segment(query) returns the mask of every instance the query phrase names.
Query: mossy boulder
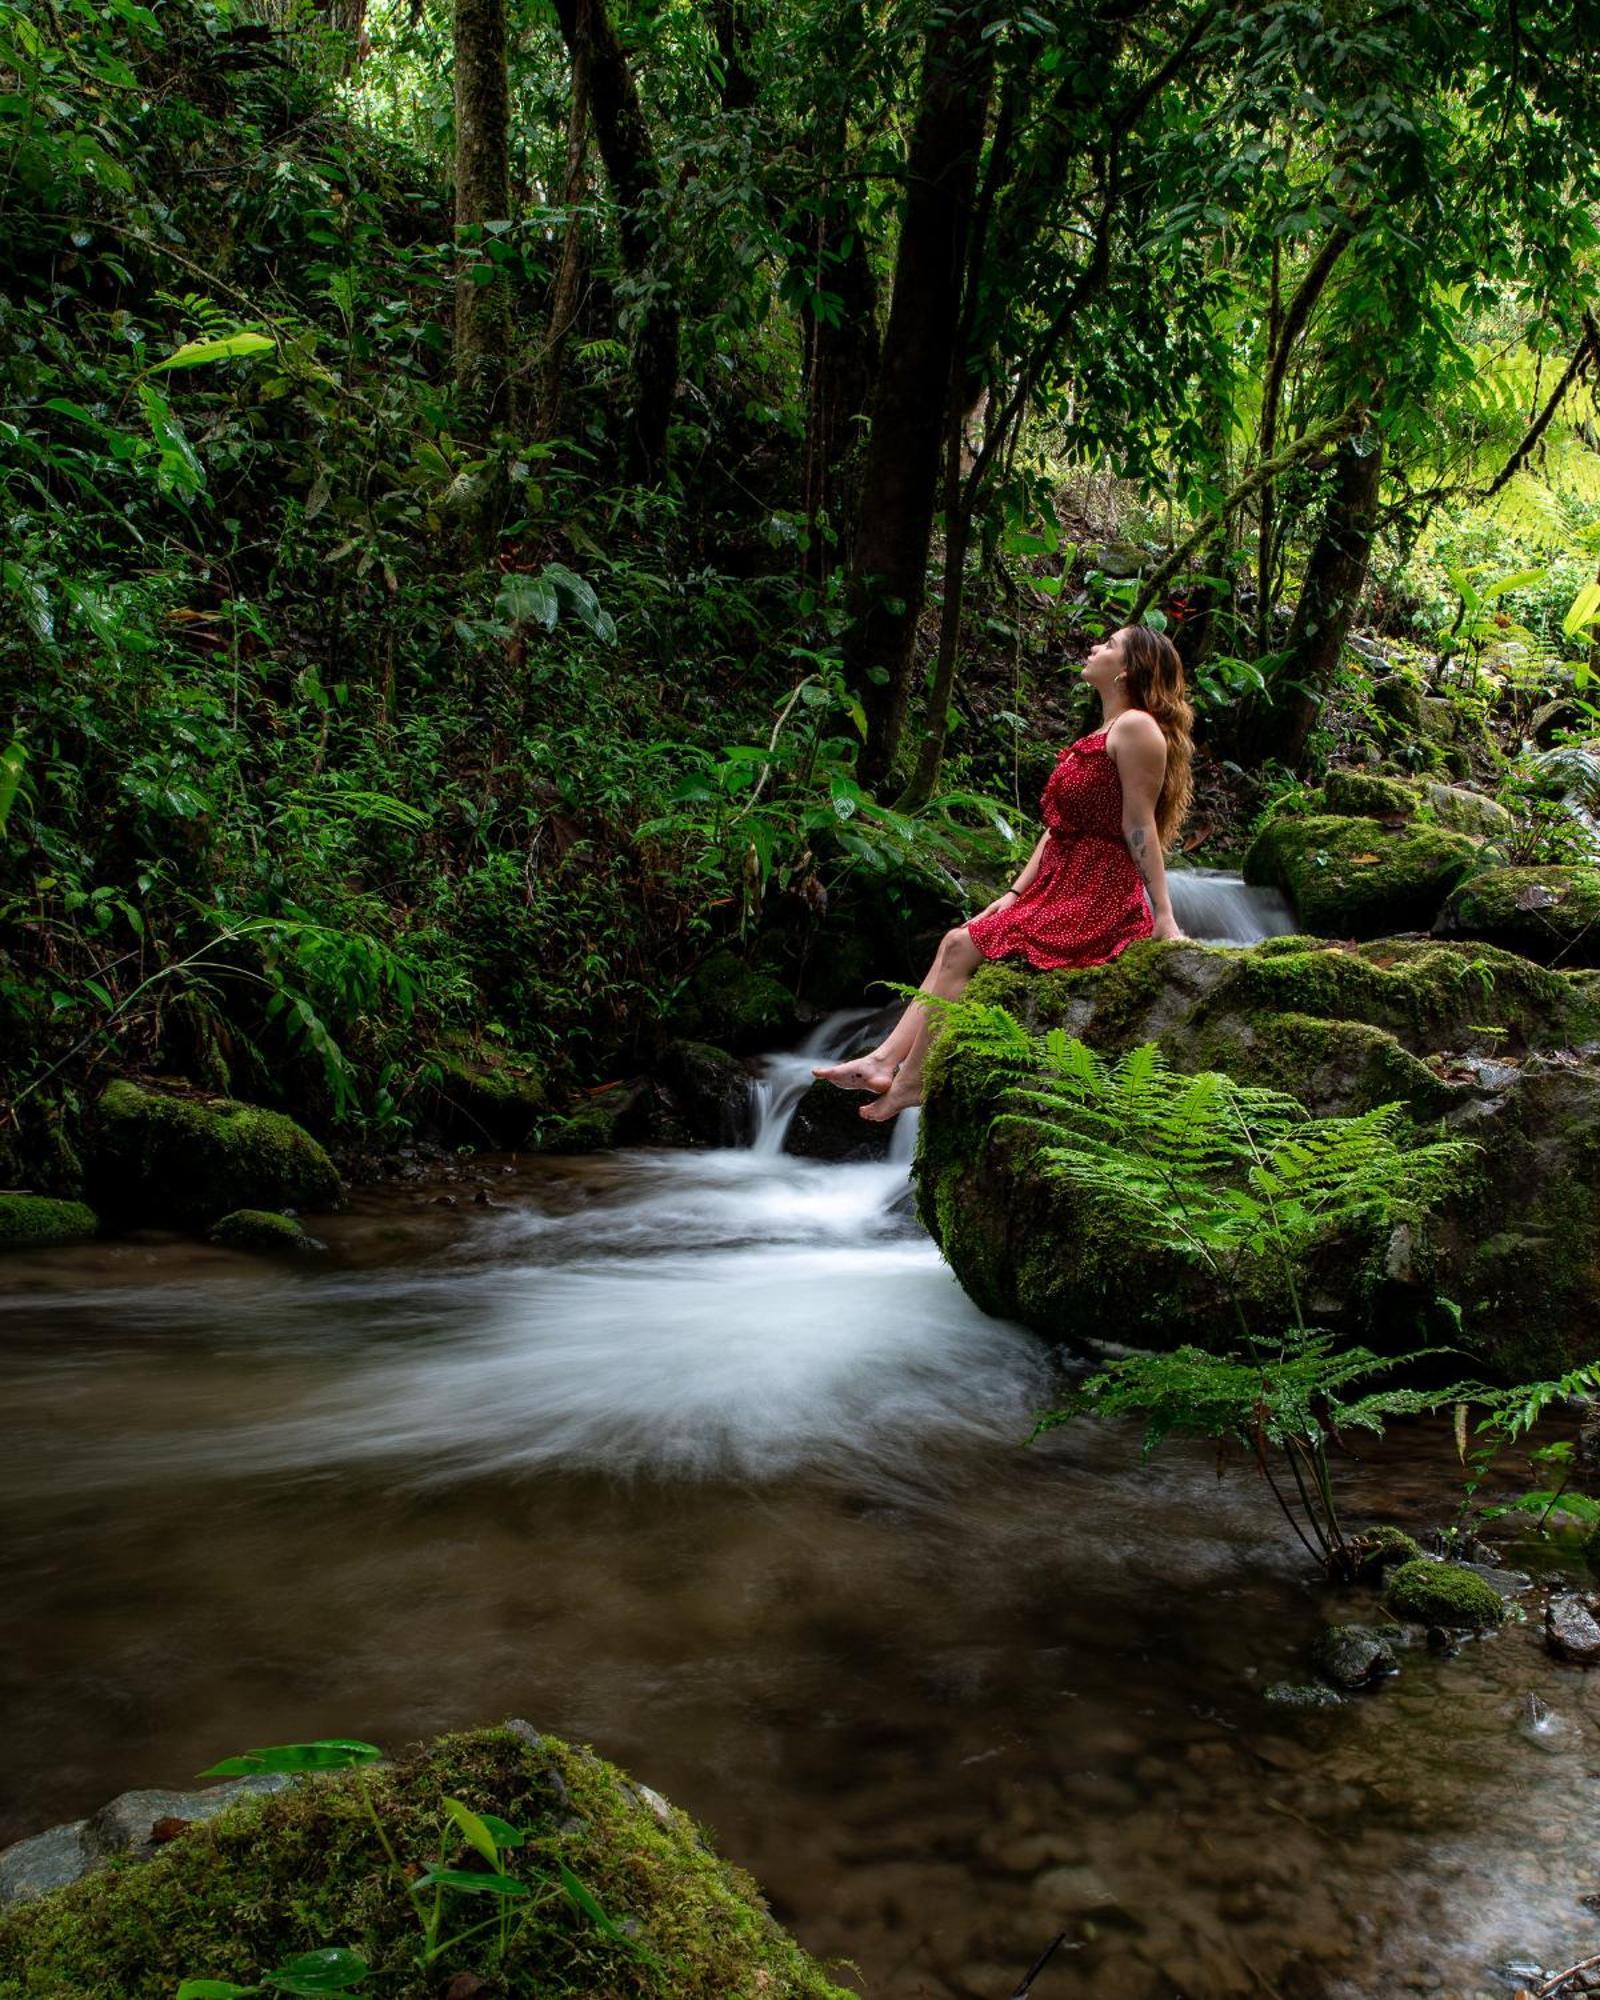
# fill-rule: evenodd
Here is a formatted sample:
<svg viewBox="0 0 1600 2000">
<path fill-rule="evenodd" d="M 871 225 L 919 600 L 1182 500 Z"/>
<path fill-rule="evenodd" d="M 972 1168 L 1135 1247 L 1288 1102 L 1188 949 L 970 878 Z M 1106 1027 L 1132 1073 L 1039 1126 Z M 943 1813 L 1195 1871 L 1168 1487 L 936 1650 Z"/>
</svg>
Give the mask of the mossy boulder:
<svg viewBox="0 0 1600 2000">
<path fill-rule="evenodd" d="M 80 1202 L 20 1193 L 0 1193 L 0 1250 L 37 1249 L 76 1243 L 92 1238 L 98 1231 L 98 1220 L 93 1210 Z"/>
<path fill-rule="evenodd" d="M 1421 1128 L 1439 1121 L 1479 1149 L 1427 1227 L 1358 1232 L 1329 1249 L 1308 1276 L 1318 1308 L 1377 1341 L 1414 1345 L 1441 1294 L 1467 1309 L 1465 1336 L 1486 1372 L 1513 1379 L 1558 1371 L 1590 1357 L 1589 1328 L 1600 1311 L 1600 1069 L 1577 1052 L 1600 1035 L 1600 984 L 1592 974 L 1559 974 L 1493 948 L 1404 939 L 1345 946 L 1298 936 L 1242 948 L 1144 942 L 1106 966 L 1042 975 L 999 964 L 981 969 L 969 989 L 973 999 L 1003 1005 L 1036 1035 L 1062 1028 L 1109 1056 L 1153 1040 L 1182 1071 L 1216 1070 L 1292 1093 L 1314 1113 L 1357 1113 L 1391 1101 L 1407 1104 Z M 1133 1255 L 1117 1209 L 1063 1188 L 1043 1167 L 1039 1133 L 995 1122 L 1005 1085 L 956 1024 L 936 1042 L 929 1064 L 917 1172 L 919 1210 L 969 1294 L 987 1310 L 1022 1321 L 1061 1344 L 1107 1339 L 1159 1346 L 1227 1329 L 1226 1303 L 1188 1261 L 1142 1246 Z"/>
<path fill-rule="evenodd" d="M 1506 1616 L 1505 1599 L 1479 1575 L 1462 1566 L 1423 1558 L 1406 1562 L 1389 1574 L 1384 1596 L 1386 1607 L 1399 1618 L 1426 1625 L 1463 1630 L 1485 1630 L 1500 1624 Z"/>
<path fill-rule="evenodd" d="M 1415 816 L 1418 805 L 1417 786 L 1405 780 L 1354 769 L 1335 769 L 1328 772 L 1323 783 L 1323 798 L 1327 813 L 1341 816 L 1409 819 Z"/>
<path fill-rule="evenodd" d="M 1424 1551 L 1415 1538 L 1394 1524 L 1380 1524 L 1357 1537 L 1353 1545 L 1357 1578 L 1369 1582 L 1380 1580 L 1386 1572 L 1405 1563 L 1422 1559 Z"/>
<path fill-rule="evenodd" d="M 1503 839 L 1514 831 L 1514 816 L 1497 801 L 1469 787 L 1425 779 L 1407 779 L 1343 767 L 1329 772 L 1323 783 L 1322 798 L 1327 814 L 1360 817 L 1396 823 L 1421 818 L 1480 842 Z"/>
<path fill-rule="evenodd" d="M 1447 898 L 1434 927 L 1439 936 L 1479 938 L 1545 964 L 1574 968 L 1600 968 L 1600 868 L 1572 865 L 1547 867 L 1505 866 L 1476 871 Z"/>
<path fill-rule="evenodd" d="M 87 1165 L 90 1198 L 105 1217 L 120 1224 L 203 1228 L 223 1215 L 245 1208 L 314 1211 L 335 1207 L 342 1193 L 338 1173 L 319 1142 L 284 1114 L 231 1100 L 165 1094 L 123 1079 L 111 1083 L 99 1099 L 88 1140 Z"/>
<path fill-rule="evenodd" d="M 218 1220 L 208 1232 L 208 1240 L 219 1247 L 259 1255 L 299 1254 L 314 1248 L 312 1240 L 294 1218 L 272 1211 L 246 1208 L 234 1211 Z"/>
<path fill-rule="evenodd" d="M 514 1052 L 487 1048 L 443 1047 L 431 1051 L 428 1060 L 435 1077 L 429 1109 L 432 1120 L 446 1139 L 477 1148 L 514 1150 L 528 1145 L 536 1133 L 548 1099 L 543 1071 L 534 1058 Z"/>
<path fill-rule="evenodd" d="M 492 1932 L 466 1941 L 425 1972 L 416 1966 L 417 1928 L 405 1887 L 387 1866 L 356 1780 L 325 1778 L 245 1801 L 180 1833 L 147 1862 L 99 1873 L 0 1917 L 0 2000 L 169 2000 L 185 1977 L 249 1983 L 294 1956 L 334 1945 L 356 1951 L 368 1964 L 370 1989 L 400 2000 L 435 2000 L 449 1985 L 524 2000 L 582 2000 L 623 1992 L 647 2000 L 845 2000 L 817 1966 L 771 1919 L 752 1880 L 711 1852 L 690 1820 L 589 1752 L 511 1725 L 447 1738 L 366 1775 L 378 1813 L 401 1861 L 425 1864 L 436 1858 L 446 1795 L 525 1830 L 526 1844 L 514 1852 L 515 1874 L 537 1891 L 501 1965 L 492 1964 Z M 559 1891 L 563 1865 L 605 1913 L 615 1930 L 604 1929 Z M 445 1856 L 453 1867 L 474 1871 L 484 1865 L 454 1836 Z M 462 1896 L 460 1930 L 485 1898 Z"/>
<path fill-rule="evenodd" d="M 1430 928 L 1449 893 L 1476 863 L 1477 846 L 1470 836 L 1417 820 L 1393 824 L 1381 819 L 1330 814 L 1273 819 L 1256 837 L 1244 857 L 1243 871 L 1247 883 L 1281 889 L 1292 901 L 1298 922 L 1308 931 L 1323 935 L 1365 938 Z"/>
<path fill-rule="evenodd" d="M 669 1043 L 656 1066 L 658 1077 L 670 1095 L 676 1116 L 690 1142 L 715 1147 L 730 1147 L 739 1144 L 749 1128 L 752 1092 L 752 1072 L 744 1063 L 724 1049 L 711 1044 L 685 1039 Z"/>
</svg>

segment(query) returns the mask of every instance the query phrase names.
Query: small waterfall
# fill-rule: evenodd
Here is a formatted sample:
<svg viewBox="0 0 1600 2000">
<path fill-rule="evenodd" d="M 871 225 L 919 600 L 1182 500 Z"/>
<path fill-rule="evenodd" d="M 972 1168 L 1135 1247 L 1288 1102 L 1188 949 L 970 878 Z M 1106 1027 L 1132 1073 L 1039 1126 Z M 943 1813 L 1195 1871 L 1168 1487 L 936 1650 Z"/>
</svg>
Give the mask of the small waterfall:
<svg viewBox="0 0 1600 2000">
<path fill-rule="evenodd" d="M 813 1082 L 812 1068 L 842 1059 L 863 1025 L 879 1010 L 865 1007 L 833 1013 L 817 1025 L 797 1050 L 767 1054 L 763 1059 L 763 1074 L 752 1083 L 750 1151 L 760 1156 L 780 1155 L 791 1119 L 803 1095 Z"/>
<path fill-rule="evenodd" d="M 1280 891 L 1246 885 L 1238 873 L 1205 869 L 1172 869 L 1168 876 L 1174 914 L 1181 929 L 1196 941 L 1247 946 L 1268 937 L 1291 934 L 1296 928 L 1293 912 Z"/>
</svg>

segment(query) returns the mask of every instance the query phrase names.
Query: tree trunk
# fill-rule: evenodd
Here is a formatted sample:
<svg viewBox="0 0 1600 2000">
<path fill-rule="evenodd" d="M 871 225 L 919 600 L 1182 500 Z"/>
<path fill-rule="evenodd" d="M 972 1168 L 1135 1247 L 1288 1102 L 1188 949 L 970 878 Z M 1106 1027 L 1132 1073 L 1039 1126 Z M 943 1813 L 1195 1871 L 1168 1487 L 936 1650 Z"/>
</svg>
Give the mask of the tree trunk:
<svg viewBox="0 0 1600 2000">
<path fill-rule="evenodd" d="M 852 547 L 836 548 L 833 538 L 849 537 L 854 526 L 857 478 L 851 479 L 852 465 L 860 472 L 863 416 L 870 410 L 880 362 L 876 282 L 861 230 L 846 213 L 830 208 L 817 221 L 816 263 L 824 272 L 824 288 L 838 297 L 837 313 L 820 315 L 808 304 L 803 313 L 806 363 L 806 423 L 802 501 L 810 532 L 804 572 L 819 581 L 826 578 L 840 555 L 848 565 Z M 847 231 L 851 247 L 836 261 L 828 261 Z"/>
<path fill-rule="evenodd" d="M 925 596 L 926 571 L 962 310 L 962 278 L 992 73 L 992 44 L 981 37 L 983 15 L 970 5 L 944 17 L 929 31 L 925 47 L 918 112 L 909 148 L 905 194 L 892 297 L 859 506 L 845 647 L 845 669 L 866 710 L 869 730 L 861 769 L 868 784 L 886 779 L 900 745 L 913 679 L 917 621 Z"/>
<path fill-rule="evenodd" d="M 580 306 L 583 274 L 582 224 L 579 209 L 585 189 L 588 140 L 588 108 L 587 37 L 572 56 L 571 95 L 568 123 L 566 168 L 562 196 L 567 213 L 561 258 L 552 289 L 547 338 L 541 369 L 538 402 L 538 435 L 546 441 L 556 436 L 561 428 L 566 345 Z"/>
<path fill-rule="evenodd" d="M 555 0 L 558 19 L 575 71 L 583 64 L 596 142 L 617 204 L 620 248 L 627 274 L 646 297 L 633 346 L 635 398 L 630 437 L 631 471 L 640 480 L 655 484 L 665 471 L 668 433 L 679 365 L 679 316 L 662 264 L 658 219 L 650 213 L 662 197 L 660 172 L 631 72 L 602 0 Z"/>
<path fill-rule="evenodd" d="M 1290 766 L 1298 764 L 1338 666 L 1344 643 L 1364 586 L 1378 510 L 1382 465 L 1382 439 L 1369 427 L 1340 442 L 1335 455 L 1332 487 L 1307 565 L 1286 644 L 1289 658 L 1280 678 L 1284 692 L 1274 700 L 1257 702 L 1243 719 L 1237 740 L 1242 761 L 1264 761 L 1270 757 Z"/>
<path fill-rule="evenodd" d="M 455 306 L 455 356 L 457 383 L 470 406 L 485 419 L 502 393 L 509 369 L 511 324 L 508 284 L 497 269 L 486 284 L 476 278 L 492 268 L 477 249 L 486 223 L 509 221 L 509 95 L 506 55 L 506 17 L 504 0 L 456 0 L 454 13 L 455 169 L 455 219 L 458 247 Z"/>
</svg>

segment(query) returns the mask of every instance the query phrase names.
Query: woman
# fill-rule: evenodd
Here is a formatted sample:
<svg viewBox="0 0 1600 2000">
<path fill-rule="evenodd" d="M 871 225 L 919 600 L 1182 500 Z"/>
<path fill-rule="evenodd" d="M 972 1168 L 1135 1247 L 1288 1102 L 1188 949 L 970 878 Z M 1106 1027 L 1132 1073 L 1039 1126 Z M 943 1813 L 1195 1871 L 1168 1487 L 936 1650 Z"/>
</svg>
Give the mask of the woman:
<svg viewBox="0 0 1600 2000">
<path fill-rule="evenodd" d="M 1173 915 L 1162 852 L 1185 818 L 1191 795 L 1191 708 L 1185 696 L 1181 659 L 1169 638 L 1141 625 L 1120 630 L 1091 650 L 1081 673 L 1101 699 L 1102 727 L 1063 751 L 1043 795 L 1044 834 L 1013 885 L 970 922 L 947 933 L 920 990 L 942 998 L 955 999 L 983 960 L 1019 956 L 1039 970 L 1104 963 L 1137 939 L 1182 937 Z M 840 1087 L 874 1093 L 859 1115 L 877 1123 L 920 1101 L 922 1064 L 932 1023 L 930 1009 L 912 1003 L 882 1045 L 860 1058 L 813 1072 Z"/>
</svg>

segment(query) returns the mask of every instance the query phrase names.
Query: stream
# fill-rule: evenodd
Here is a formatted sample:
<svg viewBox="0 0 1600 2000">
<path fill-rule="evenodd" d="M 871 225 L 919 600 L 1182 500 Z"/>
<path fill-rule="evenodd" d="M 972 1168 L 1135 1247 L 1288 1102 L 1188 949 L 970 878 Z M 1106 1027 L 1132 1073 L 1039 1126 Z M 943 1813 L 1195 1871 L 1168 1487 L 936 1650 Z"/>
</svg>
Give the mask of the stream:
<svg viewBox="0 0 1600 2000">
<path fill-rule="evenodd" d="M 1129 1433 L 1088 1426 L 1026 1442 L 1054 1369 L 1035 1337 L 970 1305 L 909 1208 L 910 1117 L 883 1164 L 824 1165 L 781 1150 L 809 1065 L 842 1043 L 856 1017 L 839 1017 L 766 1066 L 740 1149 L 472 1161 L 357 1194 L 346 1213 L 314 1221 L 322 1256 L 273 1265 L 156 1234 L 7 1259 L 0 1302 L 1 1843 L 91 1809 L 122 1788 L 176 1783 L 243 1746 L 324 1735 L 403 1741 L 513 1714 L 598 1749 L 690 1811 L 759 1879 L 802 1942 L 879 2000 L 1003 2000 L 1057 1930 L 1069 1943 L 1037 1980 L 1033 2000 L 1505 1996 L 1530 1973 L 1599 1950 L 1600 1679 L 1546 1660 L 1535 1621 L 1441 1659 L 1418 1648 L 1382 1692 L 1319 1712 L 1268 1705 L 1269 1684 L 1299 1679 L 1318 1624 L 1353 1613 L 1307 1573 L 1260 1483 L 1200 1447 L 1172 1446 L 1144 1465 Z M 1453 1504 L 1454 1452 L 1445 1428 L 1411 1425 L 1342 1467 L 1352 1514 L 1424 1529 Z M 1228 878 L 1180 878 L 1179 920 L 1196 936 L 1259 937 L 1288 918 Z"/>
</svg>

